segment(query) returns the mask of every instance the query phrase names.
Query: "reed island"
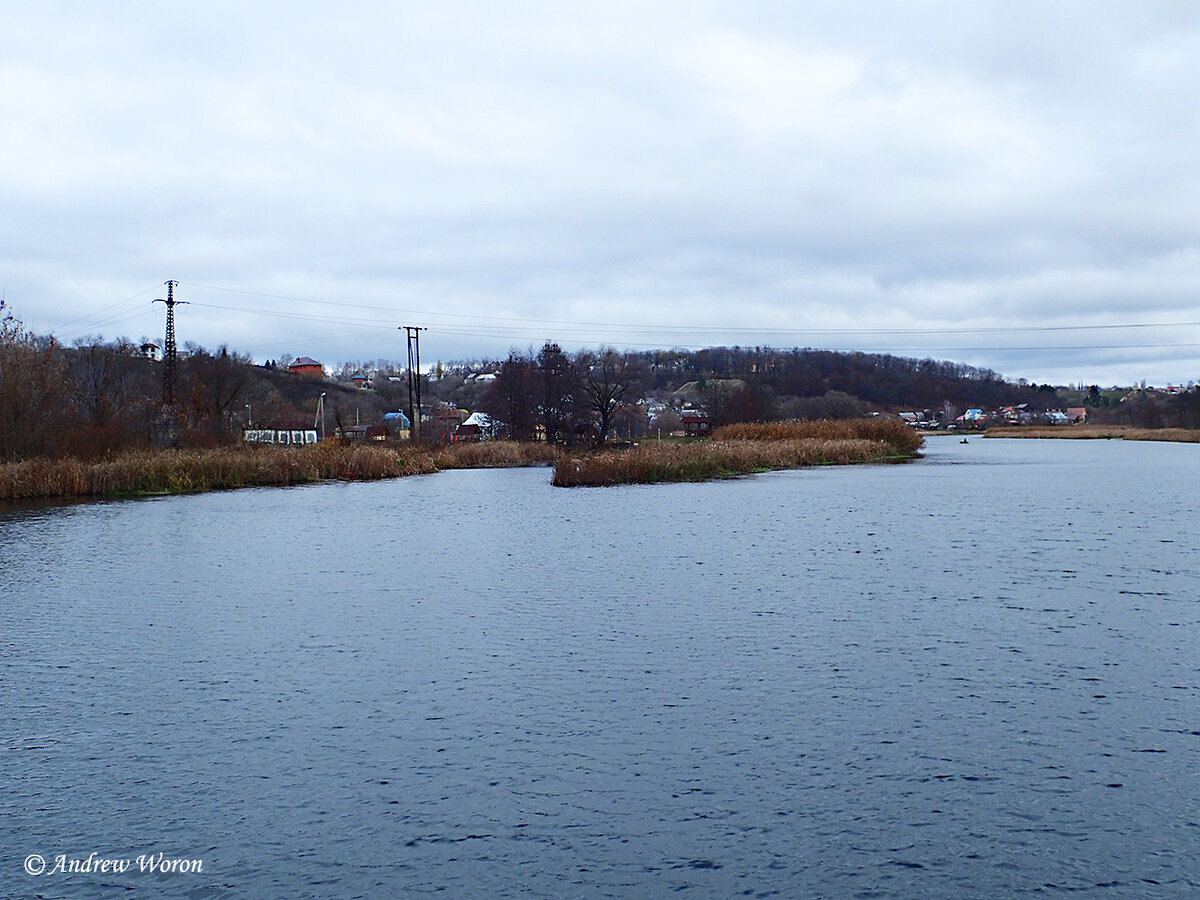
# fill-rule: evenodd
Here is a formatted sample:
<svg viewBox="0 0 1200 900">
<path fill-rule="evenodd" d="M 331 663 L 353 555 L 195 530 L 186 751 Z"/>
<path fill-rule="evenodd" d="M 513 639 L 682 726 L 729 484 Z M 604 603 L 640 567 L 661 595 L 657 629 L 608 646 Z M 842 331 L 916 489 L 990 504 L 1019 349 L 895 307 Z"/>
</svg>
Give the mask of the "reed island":
<svg viewBox="0 0 1200 900">
<path fill-rule="evenodd" d="M 611 448 L 583 455 L 564 455 L 556 464 L 552 482 L 558 486 L 604 486 L 635 483 L 692 482 L 789 468 L 912 460 L 923 443 L 923 436 L 896 419 L 869 418 L 837 421 L 799 421 L 762 424 L 743 423 L 716 428 L 709 440 L 691 443 L 648 441 L 629 448 Z"/>
<path fill-rule="evenodd" d="M 919 434 L 896 420 L 867 419 L 735 425 L 717 429 L 710 439 L 691 442 L 658 441 L 569 452 L 556 445 L 536 442 L 496 441 L 435 447 L 415 445 L 356 445 L 333 441 L 303 446 L 229 446 L 210 448 L 123 451 L 95 460 L 36 458 L 0 465 L 0 499 L 131 497 L 197 492 L 255 486 L 294 485 L 329 480 L 371 480 L 418 475 L 459 468 L 554 466 L 552 481 L 557 486 L 591 486 L 707 480 L 786 468 L 912 459 L 923 442 Z"/>
</svg>

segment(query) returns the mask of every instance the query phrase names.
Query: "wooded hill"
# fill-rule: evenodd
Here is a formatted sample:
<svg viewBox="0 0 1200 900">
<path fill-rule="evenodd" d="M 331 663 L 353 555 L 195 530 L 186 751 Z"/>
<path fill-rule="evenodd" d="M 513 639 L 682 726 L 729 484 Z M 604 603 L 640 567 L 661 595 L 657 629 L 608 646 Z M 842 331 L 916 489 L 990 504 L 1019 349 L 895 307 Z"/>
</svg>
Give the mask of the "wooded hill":
<svg viewBox="0 0 1200 900">
<path fill-rule="evenodd" d="M 970 407 L 988 409 L 1025 404 L 1033 411 L 1085 404 L 1092 420 L 1150 427 L 1200 427 L 1200 391 L 1165 396 L 1146 391 L 1073 391 L 1010 381 L 991 371 L 946 361 L 810 349 L 732 348 L 622 352 L 607 348 L 569 353 L 549 342 L 538 351 L 512 352 L 507 358 L 438 366 L 422 379 L 423 412 L 429 417 L 437 408 L 490 412 L 508 436 L 570 442 L 636 437 L 647 432 L 650 406 L 670 424 L 670 411 L 690 402 L 707 413 L 713 426 L 742 422 L 852 417 L 917 409 L 950 418 Z M 27 331 L 0 305 L 0 461 L 40 456 L 95 458 L 119 449 L 152 445 L 163 411 L 162 365 L 125 340 L 88 339 L 69 347 Z M 213 350 L 189 344 L 179 357 L 173 441 L 186 446 L 210 446 L 237 440 L 244 427 L 313 428 L 321 393 L 330 435 L 340 427 L 377 422 L 384 412 L 408 409 L 408 384 L 401 365 L 385 360 L 341 364 L 334 377 L 306 377 L 289 373 L 285 364 L 254 365 L 248 357 L 223 347 Z M 367 375 L 368 391 L 351 380 L 354 374 Z"/>
</svg>

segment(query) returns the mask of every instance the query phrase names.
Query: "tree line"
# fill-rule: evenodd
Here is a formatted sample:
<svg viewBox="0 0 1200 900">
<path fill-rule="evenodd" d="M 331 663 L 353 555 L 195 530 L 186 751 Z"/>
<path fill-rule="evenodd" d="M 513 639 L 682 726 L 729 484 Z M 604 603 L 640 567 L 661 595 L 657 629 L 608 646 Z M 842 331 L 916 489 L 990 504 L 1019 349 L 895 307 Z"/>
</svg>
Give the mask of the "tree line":
<svg viewBox="0 0 1200 900">
<path fill-rule="evenodd" d="M 162 363 L 143 354 L 141 345 L 124 338 L 106 341 L 99 336 L 85 337 L 68 346 L 25 329 L 0 300 L 0 461 L 13 461 L 37 456 L 94 459 L 119 450 L 150 447 L 161 437 L 164 417 Z M 179 360 L 176 389 L 177 403 L 170 411 L 171 443 L 187 446 L 214 446 L 234 438 L 253 416 L 288 427 L 312 427 L 311 386 L 298 385 L 287 373 L 254 366 L 249 357 L 222 347 L 212 351 L 188 342 Z"/>
<path fill-rule="evenodd" d="M 1082 396 L 1051 387 L 1009 381 L 992 371 L 945 361 L 827 350 L 727 347 L 630 352 L 607 347 L 570 353 L 548 340 L 540 349 L 512 350 L 505 359 L 442 366 L 423 376 L 424 415 L 432 417 L 436 407 L 490 413 L 508 438 L 595 445 L 613 439 L 635 439 L 649 432 L 652 414 L 663 433 L 678 427 L 680 409 L 691 406 L 705 414 L 712 427 L 740 422 L 852 418 L 876 411 L 927 410 L 946 416 L 970 408 L 1026 404 L 1031 411 L 1085 404 L 1092 420 L 1156 427 L 1200 427 L 1200 391 L 1168 396 L 1134 390 L 1118 398 L 1095 387 Z M 40 456 L 94 458 L 125 448 L 153 445 L 163 418 L 161 362 L 149 358 L 129 339 L 83 338 L 68 346 L 25 329 L 0 300 L 0 461 Z M 408 410 L 407 378 L 397 377 L 403 366 L 385 360 L 341 366 L 340 379 L 317 380 L 292 376 L 283 365 L 255 366 L 249 357 L 222 346 L 213 351 L 188 342 L 179 358 L 173 442 L 190 446 L 214 445 L 239 438 L 241 429 L 250 425 L 278 428 L 315 427 L 316 398 L 322 393 L 331 431 L 376 421 L 387 411 Z M 373 391 L 356 390 L 349 378 L 362 370 L 374 376 Z"/>
</svg>

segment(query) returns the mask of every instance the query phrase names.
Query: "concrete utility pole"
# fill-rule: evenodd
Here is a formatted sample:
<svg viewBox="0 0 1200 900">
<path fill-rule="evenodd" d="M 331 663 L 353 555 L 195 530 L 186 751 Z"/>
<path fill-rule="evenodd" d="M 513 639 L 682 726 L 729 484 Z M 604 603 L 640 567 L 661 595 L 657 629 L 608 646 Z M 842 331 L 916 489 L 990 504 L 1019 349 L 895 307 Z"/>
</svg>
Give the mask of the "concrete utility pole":
<svg viewBox="0 0 1200 900">
<path fill-rule="evenodd" d="M 174 306 L 178 304 L 186 305 L 188 301 L 178 301 L 174 299 L 173 294 L 174 280 L 169 280 L 166 284 L 168 288 L 168 294 L 166 300 L 159 298 L 152 302 L 163 302 L 167 308 L 166 330 L 163 359 L 163 373 L 162 404 L 166 407 L 174 408 L 176 403 L 175 388 L 176 384 L 177 356 L 174 323 Z"/>
<path fill-rule="evenodd" d="M 420 417 L 421 399 L 419 341 L 419 332 L 427 329 L 415 326 L 401 326 L 406 330 L 408 345 L 408 374 L 409 396 L 410 429 L 410 440 L 414 442 L 420 442 Z M 414 390 L 416 406 L 414 406 Z"/>
</svg>

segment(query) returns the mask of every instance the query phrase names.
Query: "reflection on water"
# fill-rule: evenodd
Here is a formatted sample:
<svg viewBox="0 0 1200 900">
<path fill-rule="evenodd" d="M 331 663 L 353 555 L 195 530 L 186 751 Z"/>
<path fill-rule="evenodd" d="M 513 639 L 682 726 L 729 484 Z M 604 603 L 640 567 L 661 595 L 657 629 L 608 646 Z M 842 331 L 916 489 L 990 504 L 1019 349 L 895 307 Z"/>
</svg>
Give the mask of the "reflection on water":
<svg viewBox="0 0 1200 900">
<path fill-rule="evenodd" d="M 452 472 L 391 482 L 254 490 L 0 517 L 5 600 L 0 606 L 0 682 L 3 693 L 2 878 L 22 895 L 119 896 L 131 888 L 179 896 L 374 896 L 443 891 L 451 896 L 734 896 L 992 897 L 1077 892 L 1087 896 L 1190 896 L 1200 878 L 1198 551 L 1188 533 L 1197 498 L 1195 446 L 937 439 L 916 465 L 804 470 L 711 484 L 575 490 L 552 489 L 547 470 Z M 124 856 L 156 851 L 205 861 L 203 875 L 24 876 L 27 853 Z"/>
</svg>

